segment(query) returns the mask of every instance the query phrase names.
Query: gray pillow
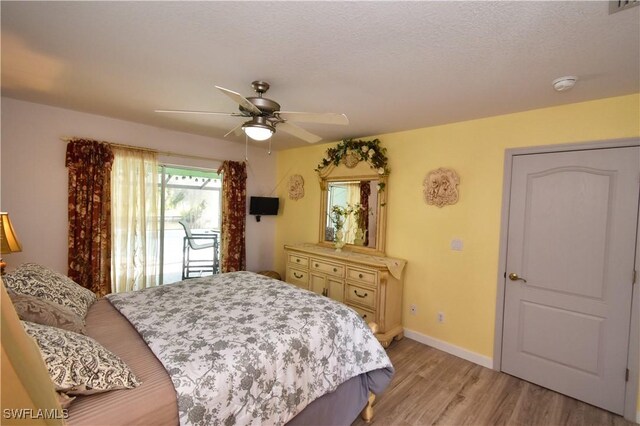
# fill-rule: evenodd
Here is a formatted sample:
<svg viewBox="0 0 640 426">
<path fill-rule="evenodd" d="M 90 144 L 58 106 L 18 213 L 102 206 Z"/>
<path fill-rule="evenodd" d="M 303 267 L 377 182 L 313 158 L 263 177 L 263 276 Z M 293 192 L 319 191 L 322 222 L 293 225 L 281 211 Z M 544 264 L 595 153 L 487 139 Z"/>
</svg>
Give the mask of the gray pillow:
<svg viewBox="0 0 640 426">
<path fill-rule="evenodd" d="M 86 334 L 84 322 L 75 312 L 57 303 L 31 296 L 17 293 L 11 290 L 7 290 L 8 294 L 19 317 L 22 320 L 63 329 L 82 334 Z"/>
<path fill-rule="evenodd" d="M 119 389 L 136 388 L 140 383 L 128 366 L 118 357 L 106 349 L 90 337 L 53 327 L 22 321 L 23 326 L 28 334 L 35 339 L 56 390 L 71 395 L 84 395 Z"/>
<path fill-rule="evenodd" d="M 96 301 L 96 297 L 93 292 L 79 285 L 67 277 L 61 274 L 34 263 L 26 263 L 19 266 L 14 272 L 6 274 L 2 277 L 7 288 L 12 290 L 18 293 L 37 297 L 61 305 L 70 309 L 83 319 L 84 319 L 90 306 Z"/>
</svg>

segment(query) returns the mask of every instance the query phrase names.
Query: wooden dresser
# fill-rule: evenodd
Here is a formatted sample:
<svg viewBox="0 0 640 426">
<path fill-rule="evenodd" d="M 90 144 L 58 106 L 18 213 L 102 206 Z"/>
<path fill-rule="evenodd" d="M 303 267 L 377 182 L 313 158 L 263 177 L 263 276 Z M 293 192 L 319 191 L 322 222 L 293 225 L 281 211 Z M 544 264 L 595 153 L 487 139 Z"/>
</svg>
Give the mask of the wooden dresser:
<svg viewBox="0 0 640 426">
<path fill-rule="evenodd" d="M 382 256 L 374 256 L 348 251 L 337 252 L 333 249 L 313 244 L 285 245 L 286 263 L 286 282 L 331 298 L 344 303 L 361 315 L 368 322 L 374 322 L 380 327 L 376 336 L 385 349 L 394 338 L 398 340 L 403 337 L 402 316 L 402 298 L 403 286 L 402 273 L 406 261 Z"/>
</svg>

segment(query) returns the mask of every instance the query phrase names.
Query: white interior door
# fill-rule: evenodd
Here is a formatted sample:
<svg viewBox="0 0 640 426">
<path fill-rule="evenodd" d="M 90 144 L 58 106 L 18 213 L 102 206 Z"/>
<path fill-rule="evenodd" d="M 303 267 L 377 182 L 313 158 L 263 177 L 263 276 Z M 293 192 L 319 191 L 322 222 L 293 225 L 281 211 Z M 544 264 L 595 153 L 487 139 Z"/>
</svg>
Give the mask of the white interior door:
<svg viewBox="0 0 640 426">
<path fill-rule="evenodd" d="M 619 414 L 624 413 L 625 379 L 629 335 L 640 178 L 640 147 L 615 148 L 515 156 L 513 160 L 509 215 L 503 334 L 502 371 Z"/>
</svg>

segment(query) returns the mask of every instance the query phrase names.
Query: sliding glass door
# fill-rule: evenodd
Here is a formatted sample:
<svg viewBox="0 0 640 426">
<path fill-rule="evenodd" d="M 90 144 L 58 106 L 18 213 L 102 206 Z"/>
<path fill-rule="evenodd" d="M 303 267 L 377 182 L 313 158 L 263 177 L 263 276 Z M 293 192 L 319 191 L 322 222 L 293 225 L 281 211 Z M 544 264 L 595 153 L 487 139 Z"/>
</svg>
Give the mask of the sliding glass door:
<svg viewBox="0 0 640 426">
<path fill-rule="evenodd" d="M 219 273 L 219 259 L 221 212 L 221 191 L 222 177 L 212 170 L 198 169 L 164 165 L 159 168 L 159 187 L 161 204 L 160 221 L 160 283 L 165 284 L 196 277 Z"/>
</svg>

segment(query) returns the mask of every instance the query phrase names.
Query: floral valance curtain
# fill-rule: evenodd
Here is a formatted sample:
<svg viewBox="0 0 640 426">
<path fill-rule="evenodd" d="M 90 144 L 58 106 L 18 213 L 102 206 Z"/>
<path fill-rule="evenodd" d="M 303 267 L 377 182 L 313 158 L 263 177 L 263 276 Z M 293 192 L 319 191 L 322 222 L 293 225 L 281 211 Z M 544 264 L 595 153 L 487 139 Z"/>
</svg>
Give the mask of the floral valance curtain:
<svg viewBox="0 0 640 426">
<path fill-rule="evenodd" d="M 111 292 L 110 268 L 111 264 L 111 182 L 110 178 L 114 155 L 109 144 L 83 139 L 76 139 L 67 143 L 66 164 L 68 171 L 68 219 L 69 223 L 68 246 L 68 276 L 79 284 L 91 290 L 100 297 Z"/>
<path fill-rule="evenodd" d="M 247 177 L 246 164 L 241 162 L 225 161 L 218 172 L 223 174 L 222 185 L 222 215 L 221 238 L 221 272 L 228 272 L 245 270 L 246 264 L 245 230 L 246 218 L 246 183 Z"/>
</svg>

